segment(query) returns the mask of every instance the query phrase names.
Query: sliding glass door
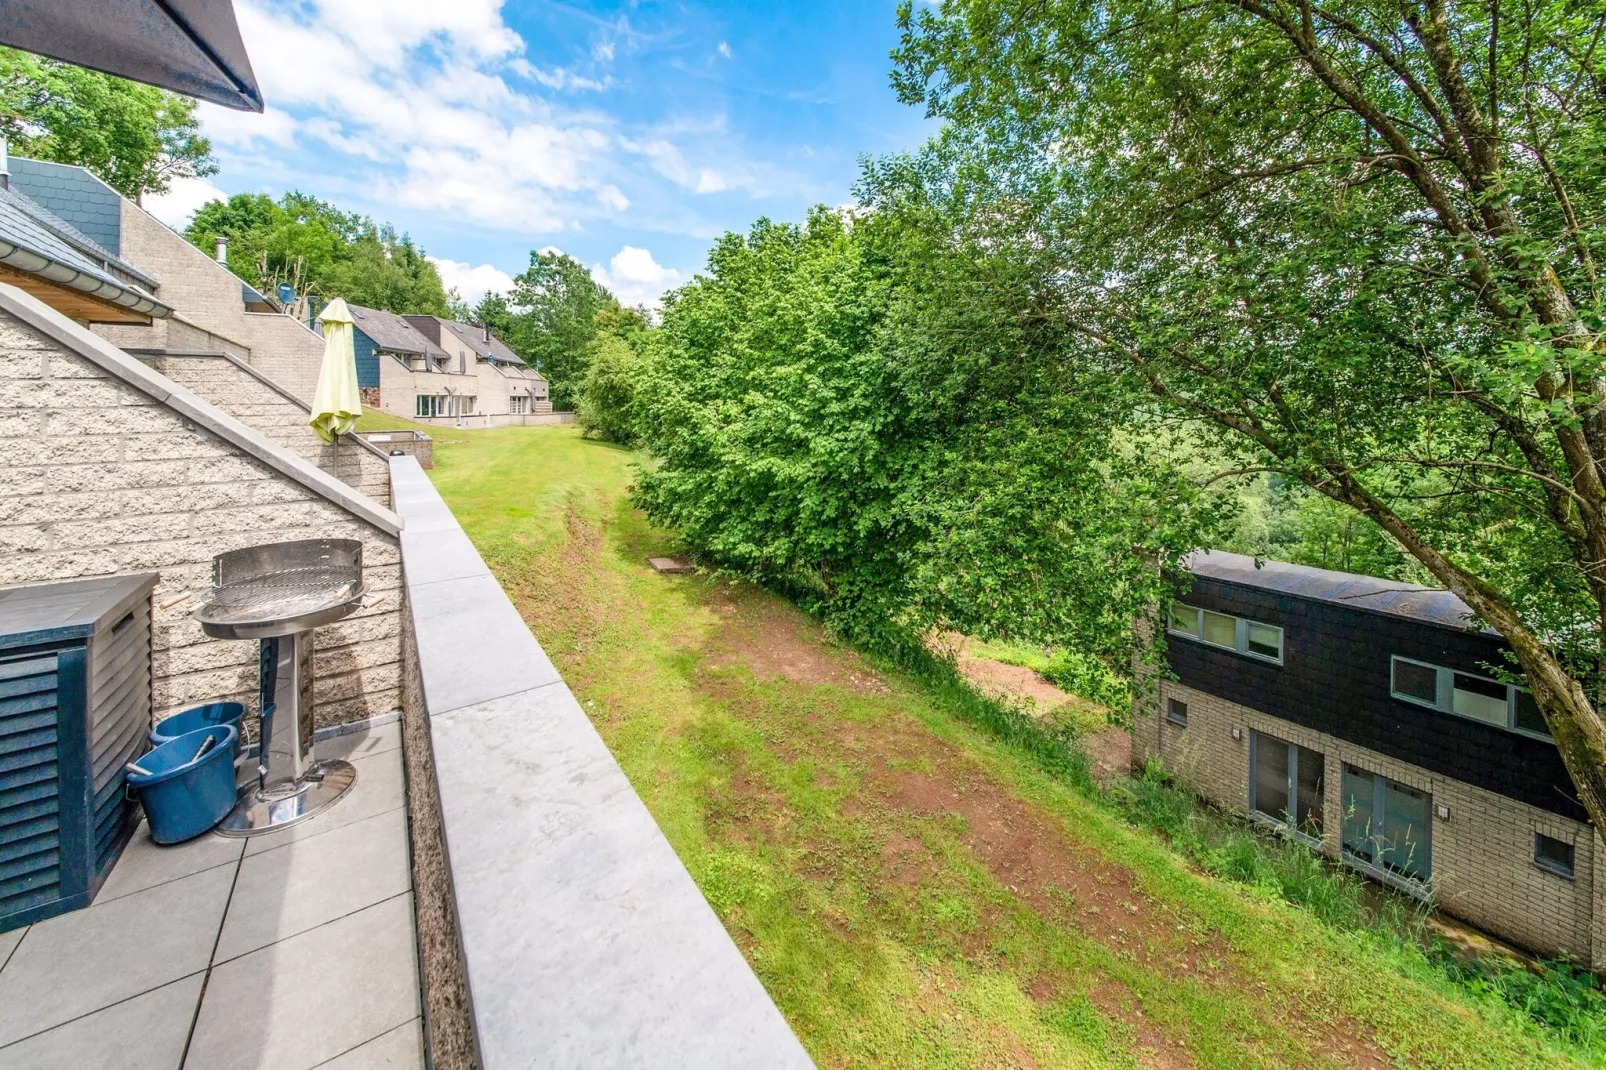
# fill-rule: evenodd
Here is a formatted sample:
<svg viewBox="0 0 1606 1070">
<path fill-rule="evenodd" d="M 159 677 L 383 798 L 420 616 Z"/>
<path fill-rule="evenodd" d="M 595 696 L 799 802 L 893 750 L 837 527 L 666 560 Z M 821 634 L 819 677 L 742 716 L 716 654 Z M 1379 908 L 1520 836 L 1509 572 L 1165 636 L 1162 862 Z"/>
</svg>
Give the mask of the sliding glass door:
<svg viewBox="0 0 1606 1070">
<path fill-rule="evenodd" d="M 1343 849 L 1347 856 L 1389 873 L 1425 883 L 1431 875 L 1431 795 L 1381 776 L 1346 764 L 1343 769 L 1341 788 L 1344 808 Z"/>
<path fill-rule="evenodd" d="M 1306 749 L 1261 732 L 1251 732 L 1251 809 L 1262 816 L 1277 822 L 1302 835 L 1320 841 L 1323 829 L 1324 756 L 1319 752 Z"/>
</svg>

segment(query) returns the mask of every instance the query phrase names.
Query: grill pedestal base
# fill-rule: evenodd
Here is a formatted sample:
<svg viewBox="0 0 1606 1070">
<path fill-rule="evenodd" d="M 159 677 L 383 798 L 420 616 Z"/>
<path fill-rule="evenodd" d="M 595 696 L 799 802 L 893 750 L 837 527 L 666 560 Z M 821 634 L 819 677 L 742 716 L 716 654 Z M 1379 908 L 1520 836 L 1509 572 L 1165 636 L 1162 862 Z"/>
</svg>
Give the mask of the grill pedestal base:
<svg viewBox="0 0 1606 1070">
<path fill-rule="evenodd" d="M 355 786 L 356 771 L 350 763 L 339 760 L 315 761 L 300 780 L 265 792 L 255 784 L 243 790 L 235 807 L 214 830 L 221 835 L 241 837 L 278 830 L 316 815 L 334 804 Z"/>
</svg>

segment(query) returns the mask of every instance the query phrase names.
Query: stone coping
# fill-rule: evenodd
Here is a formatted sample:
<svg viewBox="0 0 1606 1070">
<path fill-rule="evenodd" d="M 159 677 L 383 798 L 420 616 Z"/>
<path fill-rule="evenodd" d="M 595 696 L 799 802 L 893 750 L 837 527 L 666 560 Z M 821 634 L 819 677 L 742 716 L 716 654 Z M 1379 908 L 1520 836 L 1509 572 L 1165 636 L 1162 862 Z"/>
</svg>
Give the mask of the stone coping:
<svg viewBox="0 0 1606 1070">
<path fill-rule="evenodd" d="M 462 950 L 481 1061 L 486 1068 L 648 1066 L 806 1068 L 813 1064 L 687 872 L 580 706 L 414 458 L 390 457 L 393 501 L 404 519 L 403 558 Z"/>
<path fill-rule="evenodd" d="M 0 309 L 73 351 L 103 371 L 142 392 L 208 432 L 241 449 L 245 453 L 390 535 L 399 535 L 403 526 L 399 515 L 289 451 L 181 385 L 166 378 L 127 353 L 15 286 L 0 282 Z"/>
</svg>

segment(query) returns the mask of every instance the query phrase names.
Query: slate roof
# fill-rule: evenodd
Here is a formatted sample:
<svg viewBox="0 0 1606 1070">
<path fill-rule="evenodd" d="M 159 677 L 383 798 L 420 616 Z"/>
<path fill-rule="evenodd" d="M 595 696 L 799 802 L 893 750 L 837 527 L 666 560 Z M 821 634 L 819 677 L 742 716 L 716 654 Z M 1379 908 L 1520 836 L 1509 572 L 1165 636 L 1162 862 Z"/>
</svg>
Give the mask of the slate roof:
<svg viewBox="0 0 1606 1070">
<path fill-rule="evenodd" d="M 11 173 L 11 187 L 26 195 L 115 257 L 120 255 L 121 210 L 119 193 L 84 167 L 12 156 L 8 162 Z"/>
<path fill-rule="evenodd" d="M 460 339 L 471 347 L 479 357 L 492 361 L 522 365 L 525 361 L 492 332 L 488 338 L 484 327 L 450 320 L 440 319 L 441 323 Z"/>
<path fill-rule="evenodd" d="M 387 351 L 428 356 L 435 360 L 446 360 L 448 354 L 400 315 L 387 311 L 348 304 L 359 329 L 372 340 L 379 349 Z"/>
<path fill-rule="evenodd" d="M 155 281 L 115 257 L 98 244 L 18 190 L 0 187 L 0 259 L 13 267 L 125 307 L 134 308 L 151 315 L 166 317 L 172 310 L 147 292 L 155 287 Z M 148 280 L 148 286 L 138 284 L 135 280 Z"/>
<path fill-rule="evenodd" d="M 1199 550 L 1187 556 L 1181 564 L 1194 575 L 1319 601 L 1414 619 L 1460 630 L 1472 627 L 1473 611 L 1450 591 L 1401 582 L 1264 559 L 1257 569 L 1254 557 L 1218 550 Z"/>
</svg>

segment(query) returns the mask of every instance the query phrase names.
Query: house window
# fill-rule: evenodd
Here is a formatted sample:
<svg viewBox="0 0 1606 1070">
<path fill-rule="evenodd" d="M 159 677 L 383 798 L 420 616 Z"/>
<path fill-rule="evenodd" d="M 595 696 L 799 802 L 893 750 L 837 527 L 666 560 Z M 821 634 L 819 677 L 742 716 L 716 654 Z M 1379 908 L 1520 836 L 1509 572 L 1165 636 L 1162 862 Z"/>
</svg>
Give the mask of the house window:
<svg viewBox="0 0 1606 1070">
<path fill-rule="evenodd" d="M 1282 663 L 1283 632 L 1280 627 L 1216 612 L 1180 603 L 1172 603 L 1167 627 L 1170 632 L 1263 660 Z"/>
<path fill-rule="evenodd" d="M 1541 868 L 1568 879 L 1573 879 L 1575 870 L 1574 844 L 1535 832 L 1534 862 Z"/>
<path fill-rule="evenodd" d="M 416 395 L 415 414 L 419 417 L 435 417 L 447 415 L 449 398 L 442 395 Z"/>
<path fill-rule="evenodd" d="M 1181 727 L 1186 727 L 1188 722 L 1188 707 L 1186 702 L 1173 698 L 1167 699 L 1166 720 Z"/>
<path fill-rule="evenodd" d="M 1382 776 L 1345 764 L 1342 777 L 1343 824 L 1342 845 L 1345 858 L 1388 876 L 1403 877 L 1413 881 L 1426 882 L 1431 874 L 1431 795 Z"/>
<path fill-rule="evenodd" d="M 1548 739 L 1549 734 L 1537 705 L 1525 689 L 1495 680 L 1401 657 L 1395 655 L 1391 660 L 1391 694 L 1395 698 L 1503 728 Z"/>
<path fill-rule="evenodd" d="M 509 398 L 509 414 L 525 414 L 528 410 L 528 395 L 511 395 Z"/>
<path fill-rule="evenodd" d="M 1251 732 L 1251 809 L 1260 815 L 1314 840 L 1321 840 L 1324 819 L 1324 755 L 1260 732 Z"/>
</svg>

